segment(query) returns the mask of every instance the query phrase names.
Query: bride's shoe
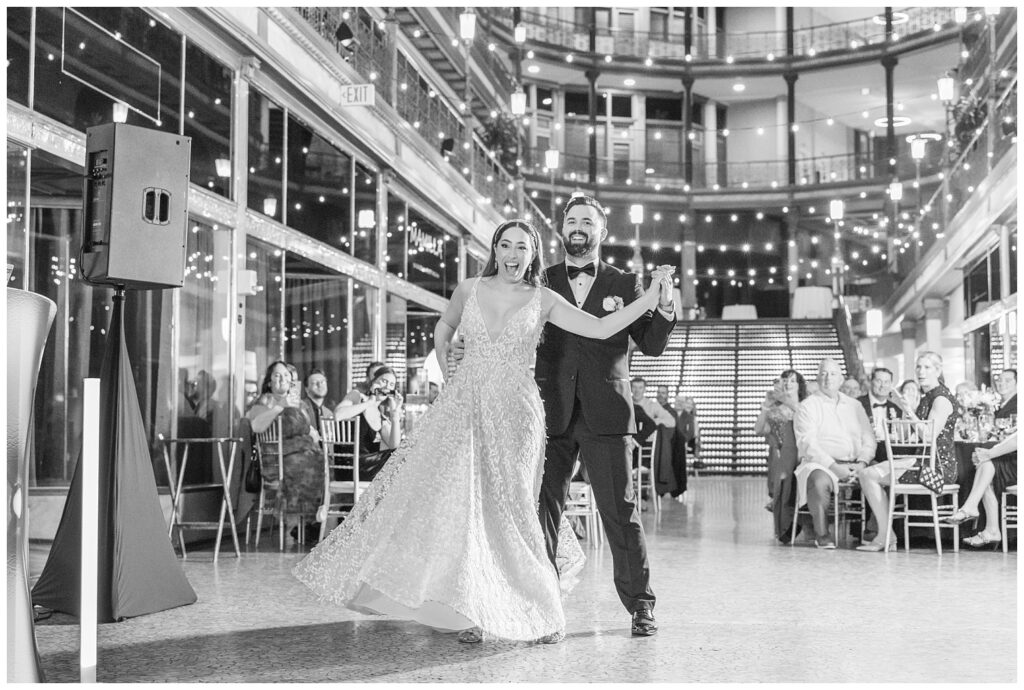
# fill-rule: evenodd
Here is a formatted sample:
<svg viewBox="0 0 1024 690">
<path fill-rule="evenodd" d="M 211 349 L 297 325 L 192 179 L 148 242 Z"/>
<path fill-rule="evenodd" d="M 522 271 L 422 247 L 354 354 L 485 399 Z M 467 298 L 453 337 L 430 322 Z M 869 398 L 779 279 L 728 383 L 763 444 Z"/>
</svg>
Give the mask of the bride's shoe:
<svg viewBox="0 0 1024 690">
<path fill-rule="evenodd" d="M 458 640 L 460 643 L 473 644 L 481 643 L 484 638 L 484 633 L 478 626 L 461 631 L 458 635 Z"/>
</svg>

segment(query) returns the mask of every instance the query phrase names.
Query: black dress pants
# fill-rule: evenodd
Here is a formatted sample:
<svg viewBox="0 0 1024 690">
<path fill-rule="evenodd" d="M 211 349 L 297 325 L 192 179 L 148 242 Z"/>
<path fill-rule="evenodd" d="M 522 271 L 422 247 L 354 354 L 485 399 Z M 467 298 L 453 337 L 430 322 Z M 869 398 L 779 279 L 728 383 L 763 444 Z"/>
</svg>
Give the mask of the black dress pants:
<svg viewBox="0 0 1024 690">
<path fill-rule="evenodd" d="M 586 425 L 578 401 L 566 432 L 548 437 L 544 471 L 540 495 L 539 512 L 549 557 L 554 565 L 557 550 L 559 525 L 567 498 L 574 462 L 579 455 L 588 476 L 598 510 L 604 525 L 613 560 L 613 577 L 617 592 L 625 608 L 631 613 L 641 609 L 654 610 L 655 597 L 649 586 L 649 570 L 644 533 L 637 511 L 632 475 L 632 456 L 626 445 L 626 436 L 597 434 Z"/>
</svg>

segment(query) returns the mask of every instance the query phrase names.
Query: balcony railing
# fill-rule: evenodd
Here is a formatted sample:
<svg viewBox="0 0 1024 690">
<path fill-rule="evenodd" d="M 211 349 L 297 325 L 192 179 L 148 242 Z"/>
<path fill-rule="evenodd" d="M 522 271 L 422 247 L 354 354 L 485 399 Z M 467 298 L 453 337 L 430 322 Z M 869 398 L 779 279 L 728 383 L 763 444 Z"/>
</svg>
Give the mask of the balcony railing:
<svg viewBox="0 0 1024 690">
<path fill-rule="evenodd" d="M 794 30 L 794 51 L 797 56 L 809 57 L 824 53 L 856 49 L 885 41 L 885 25 L 881 18 L 869 17 L 847 22 L 799 28 Z M 780 58 L 786 54 L 786 31 L 695 33 L 692 37 L 691 58 L 697 60 L 733 58 L 737 60 L 764 59 L 770 54 Z M 600 28 L 596 32 L 596 54 L 643 58 L 664 58 L 680 60 L 685 58 L 684 35 L 676 33 L 658 33 Z M 589 30 L 587 26 L 534 11 L 522 11 L 522 17 L 528 40 L 551 45 L 574 52 L 589 53 Z M 940 29 L 954 23 L 952 7 L 911 7 L 897 11 L 899 18 L 906 16 L 906 20 L 894 26 L 898 40 Z M 506 12 L 507 21 L 511 26 L 511 12 Z"/>
</svg>

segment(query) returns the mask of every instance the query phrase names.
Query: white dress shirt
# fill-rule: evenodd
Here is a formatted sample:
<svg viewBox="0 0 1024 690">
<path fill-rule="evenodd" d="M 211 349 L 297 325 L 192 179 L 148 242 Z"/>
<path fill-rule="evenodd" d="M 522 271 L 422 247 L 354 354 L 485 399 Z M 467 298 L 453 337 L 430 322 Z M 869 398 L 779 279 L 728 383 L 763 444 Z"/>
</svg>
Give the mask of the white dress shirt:
<svg viewBox="0 0 1024 690">
<path fill-rule="evenodd" d="M 872 413 L 872 425 L 877 443 L 884 441 L 885 435 L 885 427 L 886 415 L 888 410 L 885 400 L 876 398 L 873 394 L 869 393 L 868 395 Z M 880 404 L 880 407 L 875 406 Z"/>
<path fill-rule="evenodd" d="M 576 303 L 577 307 L 582 309 L 595 280 L 600 261 L 594 259 L 595 275 L 581 272 L 575 278 L 568 281 Z M 582 267 L 592 262 L 590 259 L 580 262 L 574 262 L 567 257 L 565 263 L 567 274 L 568 276 L 568 267 L 571 265 Z M 674 308 L 667 310 L 661 308 L 659 300 L 658 312 L 659 310 L 665 318 L 671 320 L 674 316 Z"/>
<path fill-rule="evenodd" d="M 840 392 L 835 400 L 818 391 L 801 402 L 794 418 L 794 430 L 801 463 L 815 463 L 827 468 L 837 461 L 855 461 L 867 463 L 874 458 L 877 442 L 869 420 L 860 402 Z"/>
</svg>

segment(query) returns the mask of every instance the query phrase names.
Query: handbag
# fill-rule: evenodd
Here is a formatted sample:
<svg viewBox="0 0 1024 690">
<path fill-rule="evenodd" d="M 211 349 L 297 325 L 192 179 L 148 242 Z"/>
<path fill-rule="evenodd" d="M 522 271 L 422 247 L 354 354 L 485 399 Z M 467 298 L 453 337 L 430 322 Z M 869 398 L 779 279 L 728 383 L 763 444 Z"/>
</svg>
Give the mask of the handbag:
<svg viewBox="0 0 1024 690">
<path fill-rule="evenodd" d="M 924 486 L 936 495 L 941 494 L 944 484 L 942 476 L 930 466 L 923 466 L 918 473 L 918 483 Z"/>
<path fill-rule="evenodd" d="M 251 457 L 244 476 L 244 487 L 247 492 L 256 494 L 260 493 L 262 486 L 262 475 L 258 455 L 254 452 Z"/>
</svg>

